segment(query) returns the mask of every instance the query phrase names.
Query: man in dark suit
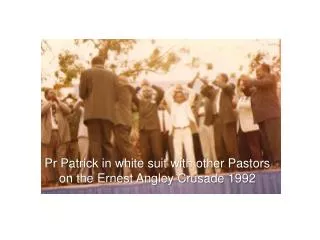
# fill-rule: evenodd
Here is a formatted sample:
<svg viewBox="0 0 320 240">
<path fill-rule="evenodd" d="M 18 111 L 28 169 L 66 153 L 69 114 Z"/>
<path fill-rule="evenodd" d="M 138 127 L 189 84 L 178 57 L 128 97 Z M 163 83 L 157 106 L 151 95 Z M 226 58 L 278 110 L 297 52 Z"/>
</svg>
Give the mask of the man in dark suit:
<svg viewBox="0 0 320 240">
<path fill-rule="evenodd" d="M 194 103 L 193 108 L 192 107 L 198 126 L 199 126 L 198 131 L 198 141 L 199 146 L 198 151 L 200 153 L 197 158 L 197 161 L 205 161 L 206 166 L 199 168 L 198 169 L 199 174 L 213 174 L 213 169 L 207 165 L 209 165 L 211 161 L 217 160 L 214 140 L 213 119 L 214 116 L 213 111 L 215 106 L 214 101 L 215 95 L 211 95 L 210 99 L 202 94 L 196 96 Z M 199 78 L 199 72 L 192 81 L 187 85 L 191 88 L 193 88 L 196 80 Z M 198 142 L 194 138 L 194 143 Z M 197 148 L 195 148 L 195 153 L 197 152 Z M 199 158 L 200 154 L 203 157 Z"/>
<path fill-rule="evenodd" d="M 162 159 L 166 159 L 167 156 L 168 163 L 165 170 L 166 170 L 166 175 L 170 176 L 174 176 L 174 168 L 172 168 L 172 164 L 174 160 L 174 159 L 173 139 L 172 134 L 169 133 L 172 126 L 171 118 L 170 115 L 167 103 L 163 100 L 162 100 L 159 106 L 158 111 L 158 115 L 160 122 L 161 135 L 162 149 Z"/>
<path fill-rule="evenodd" d="M 281 115 L 280 104 L 277 92 L 277 82 L 275 76 L 270 73 L 270 66 L 266 64 L 261 64 L 256 70 L 256 74 L 257 80 L 253 80 L 247 79 L 243 82 L 248 95 L 251 95 L 251 104 L 254 118 L 254 122 L 258 124 L 261 132 L 262 137 L 262 141 L 264 148 L 267 152 L 267 154 L 270 159 L 275 167 L 279 167 L 281 162 Z"/>
<path fill-rule="evenodd" d="M 237 120 L 235 110 L 234 112 L 235 105 L 233 101 L 233 98 L 235 94 L 235 85 L 228 82 L 228 76 L 223 73 L 218 75 L 216 79 L 213 83 L 219 89 L 215 89 L 212 85 L 211 87 L 206 79 L 201 79 L 205 86 L 203 86 L 201 93 L 205 96 L 211 99 L 214 97 L 215 101 L 215 107 L 211 109 L 213 112 L 214 130 L 215 146 L 217 158 L 219 161 L 224 160 L 223 171 L 230 171 L 236 168 L 228 169 L 228 158 L 233 158 L 238 159 L 239 157 L 237 141 L 236 130 L 236 122 Z M 207 117 L 210 119 L 211 115 Z"/>
<path fill-rule="evenodd" d="M 91 63 L 93 67 L 82 72 L 80 79 L 79 93 L 84 102 L 84 123 L 88 126 L 89 144 L 89 149 L 94 160 L 98 162 L 98 167 L 93 168 L 95 181 L 100 172 L 106 172 L 102 167 L 102 160 L 106 161 L 110 161 L 114 164 L 113 144 L 111 142 L 112 130 L 115 120 L 116 89 L 117 83 L 117 76 L 104 68 L 104 58 L 99 56 L 93 58 Z"/>
<path fill-rule="evenodd" d="M 162 147 L 160 125 L 158 114 L 158 107 L 164 95 L 164 91 L 160 88 L 154 85 L 151 86 L 147 80 L 144 80 L 141 88 L 138 93 L 140 97 L 138 105 L 139 105 L 139 118 L 140 140 L 141 152 L 142 158 L 146 167 L 149 160 L 152 160 L 158 163 L 163 162 L 162 155 Z M 158 173 L 164 173 L 164 168 L 151 169 L 146 169 L 149 173 L 149 175 L 155 175 Z"/>
<path fill-rule="evenodd" d="M 117 89 L 117 93 L 118 97 L 115 108 L 116 120 L 114 128 L 115 143 L 116 151 L 121 159 L 125 159 L 128 161 L 132 161 L 132 159 L 137 159 L 137 156 L 134 155 L 133 146 L 132 142 L 130 142 L 130 133 L 132 128 L 133 122 L 133 116 L 132 111 L 133 103 L 138 105 L 135 88 L 131 86 L 126 78 L 120 75 L 119 79 L 119 83 Z M 132 174 L 133 178 L 137 177 L 139 172 L 143 172 L 144 175 L 143 169 L 136 169 L 131 167 L 130 169 Z M 126 167 L 123 173 L 126 177 L 129 174 Z"/>
</svg>

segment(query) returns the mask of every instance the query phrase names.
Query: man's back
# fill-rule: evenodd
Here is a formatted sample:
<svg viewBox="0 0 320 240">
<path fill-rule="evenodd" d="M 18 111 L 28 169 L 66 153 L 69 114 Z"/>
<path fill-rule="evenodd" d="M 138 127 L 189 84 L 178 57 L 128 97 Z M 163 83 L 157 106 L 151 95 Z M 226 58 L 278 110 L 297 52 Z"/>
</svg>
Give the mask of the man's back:
<svg viewBox="0 0 320 240">
<path fill-rule="evenodd" d="M 115 119 L 115 113 L 114 109 L 116 101 L 116 92 L 117 76 L 113 73 L 104 69 L 103 66 L 99 65 L 85 71 L 81 75 L 80 84 L 79 88 L 80 96 L 84 101 L 85 114 L 84 119 L 85 122 L 91 119 L 99 119 L 108 120 L 114 123 Z"/>
</svg>

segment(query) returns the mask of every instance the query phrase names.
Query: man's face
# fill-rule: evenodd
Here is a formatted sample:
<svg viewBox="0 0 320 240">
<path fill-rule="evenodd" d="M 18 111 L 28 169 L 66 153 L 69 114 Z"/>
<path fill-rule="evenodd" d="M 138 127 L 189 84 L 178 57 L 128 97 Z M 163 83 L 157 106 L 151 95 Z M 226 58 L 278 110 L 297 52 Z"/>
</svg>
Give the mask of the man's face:
<svg viewBox="0 0 320 240">
<path fill-rule="evenodd" d="M 72 100 L 68 99 L 67 98 L 67 102 L 66 102 L 69 108 L 72 110 L 74 105 Z"/>
<path fill-rule="evenodd" d="M 244 82 L 245 81 L 241 80 L 240 79 L 239 86 L 241 90 L 245 88 L 244 83 Z"/>
<path fill-rule="evenodd" d="M 143 93 L 143 98 L 147 99 L 151 99 L 152 95 L 152 89 L 148 88 L 144 88 L 146 89 L 143 89 L 142 95 Z"/>
<path fill-rule="evenodd" d="M 260 79 L 264 77 L 266 73 L 262 68 L 263 67 L 258 67 L 256 70 L 256 75 L 257 79 Z"/>
<path fill-rule="evenodd" d="M 224 78 L 220 75 L 218 75 L 215 80 L 218 82 L 224 82 Z"/>
<path fill-rule="evenodd" d="M 54 90 L 52 89 L 51 89 L 47 92 L 47 96 L 45 97 L 49 100 L 52 100 L 56 95 Z"/>
<path fill-rule="evenodd" d="M 179 92 L 181 91 L 177 92 L 176 92 L 174 96 L 174 101 L 178 103 L 181 103 L 185 101 L 186 99 L 184 94 L 182 93 L 184 92 Z"/>
</svg>

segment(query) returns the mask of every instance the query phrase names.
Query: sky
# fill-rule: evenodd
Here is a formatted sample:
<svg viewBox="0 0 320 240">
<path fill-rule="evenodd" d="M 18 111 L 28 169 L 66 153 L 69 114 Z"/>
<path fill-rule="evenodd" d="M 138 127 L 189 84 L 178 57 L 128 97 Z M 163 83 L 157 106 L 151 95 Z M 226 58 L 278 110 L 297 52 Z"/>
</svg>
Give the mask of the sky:
<svg viewBox="0 0 320 240">
<path fill-rule="evenodd" d="M 187 82 L 191 80 L 199 70 L 202 77 L 205 75 L 212 79 L 219 73 L 224 72 L 229 74 L 233 72 L 238 75 L 242 74 L 239 70 L 240 65 L 244 66 L 243 72 L 247 71 L 249 60 L 247 56 L 250 53 L 256 53 L 258 50 L 268 52 L 271 56 L 275 56 L 279 54 L 278 39 L 263 39 L 256 40 L 234 39 L 226 40 L 220 39 L 210 40 L 185 39 L 173 40 L 157 39 L 153 45 L 149 39 L 138 40 L 134 48 L 127 57 L 127 61 L 145 58 L 149 56 L 155 47 L 159 47 L 164 51 L 170 48 L 177 51 L 182 47 L 190 49 L 190 54 L 186 55 L 182 55 L 181 61 L 176 65 L 166 74 L 158 74 L 150 73 L 147 75 L 141 74 L 137 80 L 137 83 L 146 78 L 151 82 L 155 84 L 169 85 L 175 82 Z M 58 69 L 58 54 L 63 50 L 68 50 L 79 55 L 80 60 L 84 63 L 91 60 L 89 54 L 93 49 L 87 45 L 75 46 L 72 39 L 56 39 L 54 40 L 47 40 L 52 50 L 46 52 L 42 57 L 42 70 L 48 77 L 49 80 L 42 83 L 42 86 L 52 87 L 57 79 L 54 76 L 54 71 Z M 192 57 L 198 57 L 202 63 L 198 69 L 192 69 L 185 65 L 191 62 Z M 214 67 L 212 71 L 206 70 L 206 63 L 212 63 Z M 78 80 L 75 80 L 75 89 L 78 84 Z M 270 61 L 272 59 L 267 59 L 266 62 Z"/>
</svg>

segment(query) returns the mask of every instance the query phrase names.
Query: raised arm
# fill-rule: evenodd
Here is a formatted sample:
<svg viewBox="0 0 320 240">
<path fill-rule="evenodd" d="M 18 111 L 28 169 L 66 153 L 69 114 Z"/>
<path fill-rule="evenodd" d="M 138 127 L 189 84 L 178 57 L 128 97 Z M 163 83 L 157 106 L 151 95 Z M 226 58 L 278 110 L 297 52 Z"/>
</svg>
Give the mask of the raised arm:
<svg viewBox="0 0 320 240">
<path fill-rule="evenodd" d="M 262 79 L 258 80 L 252 80 L 251 82 L 251 86 L 253 86 L 259 88 L 268 88 L 276 85 L 276 80 L 275 76 L 270 74 L 270 75 Z"/>
<path fill-rule="evenodd" d="M 46 114 L 49 110 L 52 104 L 50 103 L 52 102 L 46 101 L 44 100 L 41 105 L 41 115 L 42 115 Z"/>
<path fill-rule="evenodd" d="M 194 89 L 188 87 L 184 87 L 184 89 L 188 94 L 188 101 L 190 105 L 192 105 L 196 96 L 196 94 L 195 90 L 192 90 Z"/>
<path fill-rule="evenodd" d="M 198 78 L 199 78 L 200 74 L 198 71 L 197 74 L 195 76 L 187 85 L 189 88 L 193 88 L 195 83 Z"/>
<path fill-rule="evenodd" d="M 161 104 L 160 103 L 164 96 L 164 92 L 162 88 L 158 87 L 159 86 L 152 85 L 152 88 L 157 92 L 156 99 L 157 104 Z"/>
<path fill-rule="evenodd" d="M 73 108 L 74 110 L 74 111 L 79 109 L 80 107 L 83 103 L 83 102 L 80 98 L 75 104 Z"/>
<path fill-rule="evenodd" d="M 68 105 L 59 100 L 57 100 L 57 103 L 60 108 L 62 112 L 62 113 L 66 115 L 71 113 L 71 109 L 67 106 Z"/>
<path fill-rule="evenodd" d="M 175 89 L 175 86 L 171 86 L 165 93 L 164 97 L 167 104 L 168 104 L 168 105 L 170 109 L 174 100 L 173 99 L 173 93 Z"/>
<path fill-rule="evenodd" d="M 236 86 L 232 83 L 225 83 L 221 81 L 215 81 L 212 83 L 220 88 L 229 95 L 234 95 L 235 87 Z"/>
</svg>

